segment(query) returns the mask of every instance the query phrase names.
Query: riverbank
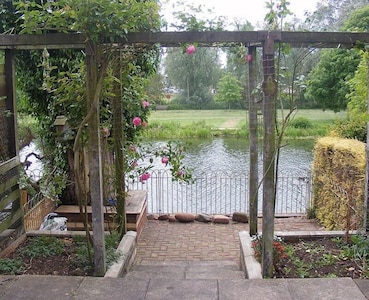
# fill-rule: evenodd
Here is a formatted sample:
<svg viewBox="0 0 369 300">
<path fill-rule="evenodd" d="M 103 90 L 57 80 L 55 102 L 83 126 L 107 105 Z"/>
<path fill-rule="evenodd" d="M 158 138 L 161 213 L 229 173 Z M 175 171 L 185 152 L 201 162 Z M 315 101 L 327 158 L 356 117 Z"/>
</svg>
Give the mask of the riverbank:
<svg viewBox="0 0 369 300">
<path fill-rule="evenodd" d="M 151 111 L 147 128 L 143 133 L 145 138 L 152 139 L 173 139 L 198 138 L 225 137 L 230 136 L 247 138 L 249 134 L 248 121 L 248 111 L 242 110 L 235 110 L 231 111 L 225 110 L 168 110 L 164 111 Z M 346 117 L 346 112 L 334 113 L 329 111 L 313 110 L 309 110 L 299 110 L 294 113 L 290 123 L 286 130 L 284 139 L 304 139 L 308 138 L 312 139 L 327 135 L 335 121 Z M 261 115 L 259 120 L 260 136 L 262 129 L 262 119 Z M 284 115 L 279 110 L 279 120 Z"/>
</svg>

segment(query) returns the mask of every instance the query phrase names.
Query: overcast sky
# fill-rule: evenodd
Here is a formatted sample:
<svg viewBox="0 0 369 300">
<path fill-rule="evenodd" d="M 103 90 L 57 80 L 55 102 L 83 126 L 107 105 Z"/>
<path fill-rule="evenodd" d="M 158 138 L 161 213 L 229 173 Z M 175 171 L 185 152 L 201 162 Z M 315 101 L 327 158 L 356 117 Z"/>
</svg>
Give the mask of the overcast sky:
<svg viewBox="0 0 369 300">
<path fill-rule="evenodd" d="M 228 23 L 235 19 L 247 20 L 258 29 L 257 24 L 262 24 L 267 11 L 265 7 L 266 0 L 192 0 L 187 1 L 188 4 L 193 3 L 194 6 L 203 5 L 207 8 L 213 8 L 215 15 L 219 15 L 228 17 Z M 307 11 L 312 12 L 315 10 L 318 0 L 289 0 L 290 4 L 289 8 L 298 18 L 304 20 L 304 13 Z M 165 15 L 170 15 L 170 11 L 173 10 L 172 6 L 177 0 L 167 0 L 168 4 L 163 0 L 162 11 Z"/>
</svg>

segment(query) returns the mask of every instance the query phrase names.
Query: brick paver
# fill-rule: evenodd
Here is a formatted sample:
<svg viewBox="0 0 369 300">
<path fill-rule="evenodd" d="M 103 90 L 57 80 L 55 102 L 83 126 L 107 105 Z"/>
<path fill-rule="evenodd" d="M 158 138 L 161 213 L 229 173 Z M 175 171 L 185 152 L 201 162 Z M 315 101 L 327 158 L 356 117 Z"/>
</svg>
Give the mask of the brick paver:
<svg viewBox="0 0 369 300">
<path fill-rule="evenodd" d="M 191 261 L 209 261 L 226 260 L 239 262 L 240 252 L 238 232 L 244 230 L 249 230 L 248 224 L 236 223 L 224 224 L 202 223 L 198 222 L 188 223 L 171 223 L 166 221 L 148 220 L 141 234 L 137 243 L 137 253 L 135 263 L 140 264 L 156 262 Z M 314 221 L 299 217 L 293 218 L 279 218 L 275 219 L 275 231 L 307 231 L 322 230 L 323 228 Z M 261 220 L 259 220 L 258 230 L 262 229 Z"/>
</svg>

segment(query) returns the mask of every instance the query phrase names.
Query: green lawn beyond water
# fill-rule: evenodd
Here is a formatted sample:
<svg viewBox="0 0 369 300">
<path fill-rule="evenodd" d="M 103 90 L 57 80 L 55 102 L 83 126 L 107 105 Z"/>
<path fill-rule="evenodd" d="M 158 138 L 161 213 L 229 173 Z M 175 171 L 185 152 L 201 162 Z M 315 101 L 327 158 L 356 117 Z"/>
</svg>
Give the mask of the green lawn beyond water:
<svg viewBox="0 0 369 300">
<path fill-rule="evenodd" d="M 246 125 L 246 121 L 248 120 L 248 111 L 240 110 L 230 110 L 232 111 L 224 110 L 160 110 L 158 111 L 152 111 L 149 119 L 149 123 L 152 122 L 164 124 L 171 123 L 178 123 L 182 126 L 186 126 L 198 122 L 205 122 L 207 126 L 217 129 L 220 128 L 224 129 L 228 128 L 231 129 L 240 128 Z M 346 112 L 335 113 L 331 111 L 324 111 L 316 109 L 309 109 L 305 110 L 298 110 L 293 114 L 294 118 L 299 117 L 303 117 L 308 119 L 315 123 L 328 123 L 332 124 L 335 120 L 344 118 L 346 116 Z M 280 118 L 282 115 L 281 111 L 277 111 Z"/>
</svg>

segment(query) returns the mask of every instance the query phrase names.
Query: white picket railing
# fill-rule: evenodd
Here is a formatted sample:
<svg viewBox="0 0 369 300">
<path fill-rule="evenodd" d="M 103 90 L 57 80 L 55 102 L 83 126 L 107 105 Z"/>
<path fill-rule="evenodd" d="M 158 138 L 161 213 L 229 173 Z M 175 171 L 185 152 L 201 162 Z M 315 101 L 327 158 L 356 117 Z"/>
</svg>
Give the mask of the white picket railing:
<svg viewBox="0 0 369 300">
<path fill-rule="evenodd" d="M 129 190 L 143 189 L 148 191 L 148 213 L 166 213 L 187 212 L 196 214 L 200 213 L 217 214 L 230 214 L 236 211 L 248 212 L 249 206 L 248 182 L 249 178 L 246 173 L 237 173 L 217 172 L 209 174 L 204 174 L 196 175 L 194 183 L 190 184 L 173 181 L 170 172 L 166 170 L 155 170 L 151 172 L 150 179 L 142 183 L 138 179 L 138 175 L 134 181 L 129 182 Z M 311 183 L 310 172 L 301 175 L 291 174 L 279 174 L 278 179 L 276 205 L 276 214 L 289 215 L 296 215 L 305 214 L 310 205 L 311 193 Z M 259 188 L 258 207 L 259 214 L 262 214 L 262 187 Z"/>
</svg>

